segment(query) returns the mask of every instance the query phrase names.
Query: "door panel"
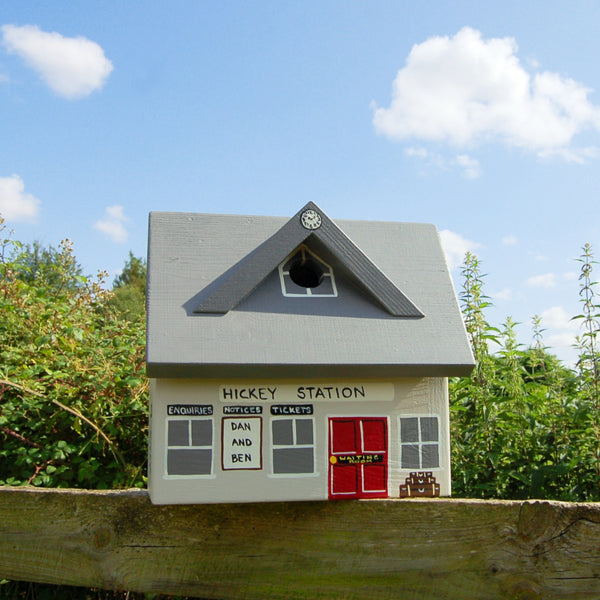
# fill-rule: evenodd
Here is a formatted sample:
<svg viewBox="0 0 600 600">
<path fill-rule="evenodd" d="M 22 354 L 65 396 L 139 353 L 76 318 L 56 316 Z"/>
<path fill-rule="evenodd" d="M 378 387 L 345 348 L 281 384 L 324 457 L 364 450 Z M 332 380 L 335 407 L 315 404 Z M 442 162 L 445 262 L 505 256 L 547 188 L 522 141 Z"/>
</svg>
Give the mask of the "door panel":
<svg viewBox="0 0 600 600">
<path fill-rule="evenodd" d="M 357 427 L 357 423 L 355 420 L 347 419 L 336 419 L 331 421 L 332 447 L 332 454 L 349 453 L 353 453 L 359 450 L 358 444 Z"/>
<path fill-rule="evenodd" d="M 367 420 L 363 419 L 361 423 L 363 435 L 363 448 L 364 452 L 379 453 L 383 453 L 387 452 L 386 427 L 387 424 L 385 420 Z"/>
<path fill-rule="evenodd" d="M 334 468 L 332 466 L 331 489 L 331 493 L 337 495 L 351 496 L 352 497 L 359 493 L 359 466 L 351 465 L 342 467 L 338 466 Z"/>
<path fill-rule="evenodd" d="M 383 492 L 387 494 L 387 466 L 383 465 L 363 465 L 363 491 L 368 493 Z"/>
</svg>

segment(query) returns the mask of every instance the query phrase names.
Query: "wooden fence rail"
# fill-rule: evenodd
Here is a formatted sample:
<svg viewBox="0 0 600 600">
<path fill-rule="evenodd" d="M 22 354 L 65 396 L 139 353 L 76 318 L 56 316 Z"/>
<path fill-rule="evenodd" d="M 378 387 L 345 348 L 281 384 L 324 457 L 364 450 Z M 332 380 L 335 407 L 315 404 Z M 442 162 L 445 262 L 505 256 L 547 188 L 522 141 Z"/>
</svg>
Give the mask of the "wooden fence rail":
<svg viewBox="0 0 600 600">
<path fill-rule="evenodd" d="M 540 599 L 600 599 L 600 505 L 534 501 L 413 500 L 279 503 L 178 506 L 152 506 L 145 491 L 75 491 L 0 487 L 0 578 L 16 580 L 227 599 L 392 599 L 481 600 L 497 598 Z"/>
</svg>

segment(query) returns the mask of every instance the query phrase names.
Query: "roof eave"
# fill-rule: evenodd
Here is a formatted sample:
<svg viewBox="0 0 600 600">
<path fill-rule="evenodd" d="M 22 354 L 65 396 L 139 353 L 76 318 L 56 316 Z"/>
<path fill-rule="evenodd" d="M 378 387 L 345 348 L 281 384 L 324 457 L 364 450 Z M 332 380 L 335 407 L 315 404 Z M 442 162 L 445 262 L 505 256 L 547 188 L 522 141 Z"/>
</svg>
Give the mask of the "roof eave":
<svg viewBox="0 0 600 600">
<path fill-rule="evenodd" d="M 168 363 L 148 362 L 147 367 L 147 376 L 156 379 L 161 378 L 244 379 L 294 378 L 311 379 L 335 378 L 370 379 L 418 377 L 464 377 L 469 376 L 475 365 L 471 363 L 407 364 L 398 365 L 386 364 L 228 364 Z"/>
</svg>

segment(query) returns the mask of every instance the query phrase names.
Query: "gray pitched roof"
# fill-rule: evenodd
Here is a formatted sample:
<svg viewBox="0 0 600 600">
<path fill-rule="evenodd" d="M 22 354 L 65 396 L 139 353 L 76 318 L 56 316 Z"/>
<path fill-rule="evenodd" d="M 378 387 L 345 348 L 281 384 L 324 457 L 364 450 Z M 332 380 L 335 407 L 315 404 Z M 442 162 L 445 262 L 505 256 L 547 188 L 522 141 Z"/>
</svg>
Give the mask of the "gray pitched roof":
<svg viewBox="0 0 600 600">
<path fill-rule="evenodd" d="M 308 204 L 292 218 L 154 212 L 149 216 L 149 262 L 147 372 L 152 377 L 377 377 L 464 375 L 471 371 L 473 358 L 437 232 L 434 225 L 361 221 L 338 221 L 334 224 L 316 205 Z M 339 292 L 336 298 L 289 298 L 282 295 L 277 267 L 303 243 L 332 267 Z M 317 210 L 322 216 L 321 227 L 307 231 L 298 218 L 307 209 Z"/>
</svg>

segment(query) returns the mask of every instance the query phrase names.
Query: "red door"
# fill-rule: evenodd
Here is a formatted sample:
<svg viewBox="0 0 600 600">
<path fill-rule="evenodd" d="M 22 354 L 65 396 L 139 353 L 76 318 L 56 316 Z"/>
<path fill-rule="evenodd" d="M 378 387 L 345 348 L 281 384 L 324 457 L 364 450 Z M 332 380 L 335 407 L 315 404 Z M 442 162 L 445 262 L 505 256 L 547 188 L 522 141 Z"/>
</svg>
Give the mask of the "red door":
<svg viewBox="0 0 600 600">
<path fill-rule="evenodd" d="M 388 497 L 387 486 L 387 474 L 388 470 L 387 419 L 371 417 L 338 417 L 329 419 L 329 499 Z"/>
</svg>

